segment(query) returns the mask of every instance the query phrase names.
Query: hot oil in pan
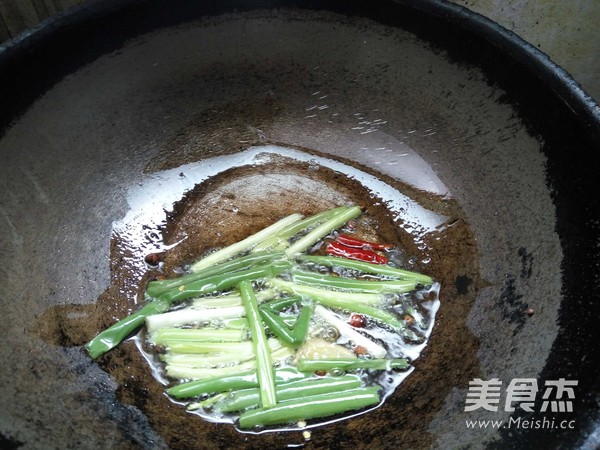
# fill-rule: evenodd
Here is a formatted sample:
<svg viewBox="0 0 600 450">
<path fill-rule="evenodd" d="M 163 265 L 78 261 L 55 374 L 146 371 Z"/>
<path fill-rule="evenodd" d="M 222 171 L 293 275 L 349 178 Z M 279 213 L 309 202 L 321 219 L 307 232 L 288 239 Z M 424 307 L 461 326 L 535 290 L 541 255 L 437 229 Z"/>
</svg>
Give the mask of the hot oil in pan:
<svg viewBox="0 0 600 450">
<path fill-rule="evenodd" d="M 378 240 L 395 243 L 401 251 L 394 252 L 392 258 L 401 265 L 416 270 L 427 271 L 427 265 L 431 258 L 427 253 L 428 248 L 422 237 L 444 225 L 446 218 L 422 207 L 379 179 L 343 163 L 292 149 L 272 146 L 261 146 L 237 155 L 215 158 L 200 164 L 194 164 L 161 175 L 163 185 L 178 185 L 168 181 L 171 176 L 178 180 L 183 176 L 206 180 L 193 188 L 171 211 L 162 232 L 166 241 L 153 241 L 156 250 L 169 249 L 163 253 L 160 272 L 170 278 L 185 270 L 182 266 L 227 239 L 236 231 L 242 237 L 257 231 L 256 221 L 270 222 L 297 211 L 308 215 L 342 204 L 355 203 L 366 207 L 368 214 L 361 218 L 359 228 Z M 393 357 L 407 357 L 412 361 L 416 360 L 426 344 L 434 323 L 435 313 L 439 306 L 439 283 L 431 288 L 405 298 L 399 308 L 408 304 L 415 309 L 413 313 L 420 326 L 413 327 L 418 334 L 418 341 L 411 343 L 405 342 L 396 334 L 372 325 L 364 331 L 375 339 L 387 343 Z M 382 386 L 382 399 L 386 399 L 412 371 L 413 367 L 406 371 L 392 371 L 376 375 L 365 373 L 364 377 L 368 384 Z M 142 335 L 136 339 L 137 346 L 153 369 L 154 376 L 163 384 L 169 383 L 159 358 L 149 350 Z M 210 421 L 232 423 L 236 415 L 216 413 L 199 408 L 192 411 Z M 408 233 L 398 224 L 402 217 L 404 225 L 420 230 L 418 235 Z M 347 416 L 311 422 L 308 427 L 340 420 Z M 122 242 L 121 245 L 140 250 L 140 243 Z M 121 229 L 135 227 L 136 223 L 128 222 L 116 227 Z M 134 217 L 139 217 L 149 207 L 141 207 Z M 412 243 L 411 254 L 404 251 L 410 241 Z M 280 426 L 260 430 L 262 431 L 286 429 Z M 233 168 L 223 169 L 237 160 Z M 208 176 L 214 171 L 221 171 L 213 176 Z M 136 235 L 131 231 L 126 235 Z"/>
<path fill-rule="evenodd" d="M 175 276 L 182 266 L 194 260 L 214 247 L 229 245 L 293 212 L 309 215 L 341 204 L 354 203 L 363 206 L 373 234 L 378 240 L 395 244 L 403 251 L 398 256 L 405 267 L 430 275 L 442 285 L 441 291 L 436 290 L 423 311 L 427 323 L 426 338 L 431 332 L 440 296 L 442 309 L 428 347 L 423 343 L 412 349 L 412 358 L 422 351 L 427 355 L 415 362 L 416 369 L 383 407 L 369 413 L 370 420 L 389 420 L 384 410 L 404 401 L 402 392 L 405 385 L 414 392 L 425 391 L 435 382 L 436 394 L 425 408 L 433 413 L 441 400 L 437 393 L 448 384 L 434 368 L 446 357 L 462 357 L 465 377 L 476 372 L 474 356 L 476 347 L 460 318 L 465 316 L 479 284 L 474 241 L 457 205 L 451 199 L 412 190 L 395 180 L 351 163 L 312 152 L 275 146 L 261 146 L 239 153 L 225 155 L 153 174 L 128 198 L 132 209 L 120 223 L 115 224 L 111 248 L 111 284 L 93 306 L 56 307 L 43 318 L 42 336 L 62 345 L 82 345 L 99 331 L 138 308 L 146 281 L 158 275 Z M 148 354 L 139 352 L 143 342 L 138 338 L 110 352 L 98 360 L 102 367 L 117 380 L 120 400 L 140 407 L 166 441 L 183 439 L 174 431 L 187 427 L 191 416 L 164 396 L 165 381 L 158 366 L 150 370 L 147 363 L 157 361 Z M 388 396 L 407 373 L 401 373 L 392 379 L 383 378 Z M 403 406 L 402 419 L 407 427 L 420 428 L 419 419 L 411 423 L 410 407 Z M 149 267 L 145 260 L 148 254 L 157 254 L 162 261 L 158 269 Z M 73 309 L 85 312 L 86 320 L 73 320 Z M 203 431 L 199 429 L 188 436 L 191 443 Z M 444 309 L 452 312 L 451 321 L 444 321 Z M 230 436 L 230 427 L 221 427 L 219 431 Z M 456 282 L 467 279 L 467 287 Z M 210 416 L 208 420 L 226 420 Z M 365 420 L 363 415 L 352 420 Z M 323 430 L 337 427 L 334 423 Z"/>
<path fill-rule="evenodd" d="M 439 284 L 436 284 L 432 289 L 428 289 L 426 298 L 422 292 L 417 295 L 418 311 L 412 312 L 422 324 L 421 337 L 417 343 L 408 343 L 404 341 L 396 334 L 373 325 L 366 327 L 362 331 L 373 338 L 386 343 L 391 352 L 398 356 L 409 357 L 411 361 L 415 361 L 420 352 L 424 348 L 433 328 L 435 314 L 439 305 Z M 404 379 L 412 373 L 414 366 L 409 369 L 402 371 L 390 371 L 384 372 L 362 371 L 361 376 L 367 386 L 380 386 L 382 390 L 381 396 L 382 402 L 391 395 Z M 374 408 L 370 408 L 365 410 L 317 420 L 312 420 L 307 423 L 303 421 L 285 426 L 276 426 L 262 427 L 257 431 L 253 431 L 238 429 L 238 431 L 246 433 L 260 433 L 272 431 L 285 431 L 311 428 L 323 425 L 330 424 L 366 413 Z M 170 381 L 166 374 L 158 354 L 152 351 L 146 343 L 147 334 L 143 331 L 132 338 L 138 349 L 143 355 L 150 367 L 154 376 L 161 384 L 168 385 Z M 188 411 L 211 422 L 234 424 L 238 414 L 227 413 L 194 407 Z M 184 402 L 171 399 L 175 403 L 184 408 L 198 401 L 206 400 L 210 396 L 203 396 L 193 401 Z M 282 370 L 289 366 L 284 363 L 280 363 L 275 366 Z M 212 326 L 209 322 L 201 326 Z M 343 373 L 338 373 L 334 375 L 343 375 Z M 330 331 L 324 328 L 324 332 Z"/>
</svg>

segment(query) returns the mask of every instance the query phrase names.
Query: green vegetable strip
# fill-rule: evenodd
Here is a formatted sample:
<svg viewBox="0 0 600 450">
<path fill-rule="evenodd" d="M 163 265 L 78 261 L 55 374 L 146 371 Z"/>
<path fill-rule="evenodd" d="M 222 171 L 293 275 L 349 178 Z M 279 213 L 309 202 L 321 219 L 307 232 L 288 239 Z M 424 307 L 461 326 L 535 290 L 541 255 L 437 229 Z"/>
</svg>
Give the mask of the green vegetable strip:
<svg viewBox="0 0 600 450">
<path fill-rule="evenodd" d="M 303 397 L 313 395 L 323 394 L 361 387 L 364 383 L 359 377 L 352 375 L 347 375 L 342 377 L 330 377 L 310 378 L 276 385 L 277 398 L 279 402 Z M 244 409 L 258 407 L 260 404 L 260 394 L 258 388 L 252 388 L 232 392 L 231 396 L 222 399 L 216 408 L 223 412 L 231 412 L 240 411 Z"/>
<path fill-rule="evenodd" d="M 267 303 L 260 305 L 260 308 L 266 308 L 270 309 L 274 311 L 281 311 L 290 307 L 295 304 L 302 303 L 302 297 L 298 296 L 293 296 L 291 297 L 281 297 L 273 300 Z"/>
<path fill-rule="evenodd" d="M 222 392 L 232 389 L 237 389 L 252 388 L 258 386 L 256 371 L 248 371 L 225 377 L 215 377 L 208 379 L 189 382 L 174 386 L 166 390 L 167 394 L 177 399 L 196 397 L 204 394 Z"/>
<path fill-rule="evenodd" d="M 215 376 L 227 376 L 232 375 L 241 371 L 253 370 L 257 370 L 257 362 L 254 358 L 254 354 L 252 354 L 251 360 L 241 362 L 237 361 L 231 361 L 231 365 L 220 367 L 209 368 L 205 367 L 190 367 L 189 365 L 175 364 L 168 364 L 165 368 L 167 375 L 173 378 L 188 379 L 202 379 L 211 378 Z M 282 362 L 290 358 L 293 355 L 287 347 L 282 347 L 269 354 L 272 362 Z"/>
<path fill-rule="evenodd" d="M 413 339 L 413 333 L 407 329 L 404 323 L 398 319 L 395 315 L 377 307 L 370 305 L 381 305 L 383 298 L 377 294 L 345 292 L 341 297 L 340 292 L 324 289 L 317 288 L 313 286 L 297 284 L 276 278 L 268 280 L 270 284 L 279 289 L 286 292 L 308 297 L 329 307 L 342 309 L 364 314 L 382 322 L 402 333 L 407 337 Z"/>
<path fill-rule="evenodd" d="M 339 299 L 341 293 L 328 289 L 324 289 L 313 286 L 297 284 L 278 278 L 270 278 L 268 283 L 281 291 L 296 295 L 317 299 L 324 302 L 324 299 L 328 299 L 331 301 L 335 301 Z M 343 292 L 343 298 L 350 304 L 379 305 L 383 302 L 383 298 L 380 294 L 370 293 Z"/>
<path fill-rule="evenodd" d="M 253 252 L 257 252 L 272 249 L 287 248 L 289 245 L 288 239 L 301 232 L 319 223 L 329 219 L 339 213 L 350 208 L 346 206 L 333 208 L 311 216 L 293 224 L 282 230 L 277 234 L 266 239 L 257 245 L 253 250 Z"/>
<path fill-rule="evenodd" d="M 233 319 L 228 319 L 223 321 L 223 325 L 224 327 L 229 329 L 244 330 L 248 330 L 249 328 L 248 322 L 246 318 L 231 318 Z"/>
<path fill-rule="evenodd" d="M 328 416 L 348 411 L 361 409 L 379 403 L 380 399 L 378 393 L 379 388 L 363 388 L 325 394 L 310 396 L 298 399 L 282 402 L 270 409 L 261 408 L 248 410 L 242 413 L 239 418 L 239 426 L 243 429 L 248 429 L 262 425 L 270 425 L 293 422 Z"/>
<path fill-rule="evenodd" d="M 193 300 L 192 306 L 198 308 L 215 308 L 231 306 L 242 306 L 241 297 L 238 293 L 228 293 L 230 294 L 225 294 L 206 296 L 201 297 Z M 256 298 L 259 303 L 273 299 L 276 295 L 275 291 L 271 289 L 267 289 L 256 292 Z"/>
<path fill-rule="evenodd" d="M 217 393 L 232 390 L 238 390 L 259 387 L 257 375 L 255 370 L 243 372 L 239 371 L 236 374 L 225 377 L 220 376 L 207 379 L 192 381 L 173 386 L 165 391 L 170 395 L 178 399 L 196 397 L 205 394 Z M 305 378 L 307 375 L 290 368 L 280 369 L 275 371 L 275 382 L 282 383 Z"/>
<path fill-rule="evenodd" d="M 181 286 L 177 289 L 164 294 L 158 299 L 152 301 L 143 306 L 140 310 L 128 316 L 102 332 L 89 342 L 85 347 L 92 358 L 96 358 L 118 345 L 124 339 L 142 325 L 148 316 L 165 312 L 172 303 L 180 301 L 206 293 L 229 289 L 233 287 L 243 280 L 252 280 L 269 276 L 274 276 L 288 269 L 292 263 L 285 261 L 279 261 L 272 264 L 229 274 L 223 274 L 196 281 L 189 286 Z"/>
<path fill-rule="evenodd" d="M 209 322 L 214 320 L 238 318 L 244 316 L 245 312 L 243 306 L 233 306 L 229 307 L 209 309 L 185 308 L 146 317 L 146 324 L 148 332 L 152 333 L 160 328 L 180 326 L 193 323 L 200 323 Z"/>
<path fill-rule="evenodd" d="M 268 237 L 277 233 L 292 224 L 302 219 L 302 215 L 298 214 L 292 214 L 248 237 L 229 246 L 215 252 L 209 255 L 195 263 L 190 268 L 191 272 L 196 272 L 226 260 L 238 254 L 248 250 Z"/>
<path fill-rule="evenodd" d="M 253 288 L 250 281 L 243 281 L 239 284 L 239 288 L 243 303 L 249 323 L 257 366 L 257 372 L 260 390 L 261 405 L 265 408 L 270 408 L 276 405 L 276 399 L 274 373 L 273 365 L 270 351 L 262 322 Z"/>
<path fill-rule="evenodd" d="M 320 212 L 302 220 L 294 224 L 279 232 L 276 236 L 288 239 L 320 222 L 328 220 L 345 211 L 349 210 L 352 207 L 342 206 Z"/>
<path fill-rule="evenodd" d="M 294 340 L 292 344 L 294 346 L 298 346 L 304 343 L 309 330 L 310 325 L 310 321 L 312 317 L 316 305 L 312 302 L 303 305 L 296 321 L 294 325 Z"/>
<path fill-rule="evenodd" d="M 377 370 L 407 369 L 410 366 L 405 358 L 398 358 L 396 359 L 342 359 L 320 360 L 314 360 L 302 359 L 297 362 L 298 370 L 304 372 L 327 371 L 336 369 L 345 370 L 370 369 Z"/>
<path fill-rule="evenodd" d="M 287 326 L 283 319 L 276 314 L 269 310 L 265 310 L 261 308 L 259 312 L 262 319 L 265 324 L 275 336 L 286 343 L 293 346 L 297 346 L 301 344 L 296 342 L 295 330 L 291 327 Z"/>
<path fill-rule="evenodd" d="M 237 293 L 227 294 L 214 294 L 197 298 L 192 301 L 192 307 L 200 309 L 205 309 L 226 307 L 233 306 L 242 306 L 241 297 Z"/>
<path fill-rule="evenodd" d="M 279 311 L 284 308 L 290 306 L 295 303 L 299 303 L 303 300 L 299 297 L 283 300 L 278 300 L 259 306 L 259 312 L 264 322 L 277 337 L 286 343 L 294 347 L 300 346 L 304 341 L 308 331 L 314 307 L 313 303 L 303 304 L 301 310 L 297 317 L 293 320 L 291 325 L 288 325 L 288 318 L 280 315 Z"/>
<path fill-rule="evenodd" d="M 177 302 L 208 293 L 226 290 L 232 288 L 241 282 L 247 280 L 254 280 L 270 276 L 275 276 L 290 268 L 292 264 L 288 261 L 278 261 L 267 265 L 262 265 L 257 267 L 228 274 L 221 274 L 195 281 L 187 285 L 182 285 L 178 289 L 172 290 L 161 295 L 160 298 L 171 302 Z"/>
<path fill-rule="evenodd" d="M 229 353 L 233 354 L 240 353 L 252 353 L 252 344 L 250 341 L 240 342 L 198 342 L 176 341 L 171 341 L 167 347 L 169 351 L 173 353 L 188 354 L 192 355 L 196 354 L 200 354 L 215 353 L 213 354 Z"/>
<path fill-rule="evenodd" d="M 338 214 L 315 228 L 307 234 L 296 241 L 285 251 L 286 255 L 293 256 L 305 251 L 321 239 L 336 229 L 341 227 L 350 220 L 357 217 L 361 214 L 361 210 L 358 206 L 354 206 Z"/>
<path fill-rule="evenodd" d="M 256 369 L 256 363 L 253 358 L 252 360 L 240 362 L 239 364 L 235 364 L 219 367 L 191 367 L 186 365 L 176 364 L 169 364 L 165 366 L 165 370 L 168 376 L 172 378 L 185 379 L 205 379 L 212 378 L 216 376 L 229 376 L 237 373 Z"/>
<path fill-rule="evenodd" d="M 154 300 L 146 304 L 136 312 L 119 321 L 100 333 L 84 346 L 93 359 L 97 358 L 121 343 L 124 339 L 138 329 L 144 322 L 148 316 L 164 312 L 168 309 L 170 303 L 160 300 Z"/>
<path fill-rule="evenodd" d="M 191 367 L 211 367 L 220 364 L 232 364 L 237 361 L 238 362 L 246 361 L 254 358 L 254 356 L 251 342 L 244 342 L 240 343 L 222 343 L 222 350 L 218 351 L 197 353 L 184 353 L 173 351 L 171 347 L 168 353 L 161 356 L 161 359 L 168 364 L 179 365 L 185 365 Z M 268 344 L 271 351 L 279 350 L 282 346 L 281 343 L 276 339 L 269 339 Z"/>
<path fill-rule="evenodd" d="M 294 281 L 306 284 L 312 284 L 320 286 L 338 289 L 345 289 L 362 292 L 387 293 L 404 293 L 412 291 L 416 288 L 416 282 L 412 281 L 372 281 L 352 279 L 348 278 L 325 275 L 314 272 L 297 269 L 293 269 L 292 274 Z"/>
<path fill-rule="evenodd" d="M 386 265 L 376 264 L 362 261 L 352 260 L 345 258 L 329 256 L 306 255 L 302 255 L 297 258 L 301 261 L 305 261 L 330 267 L 339 267 L 357 270 L 366 273 L 388 276 L 406 280 L 413 280 L 424 285 L 430 285 L 434 282 L 431 277 L 425 275 Z"/>
<path fill-rule="evenodd" d="M 150 335 L 149 342 L 155 345 L 163 345 L 168 346 L 175 342 L 191 343 L 196 342 L 240 342 L 246 339 L 246 330 L 226 329 L 217 329 L 205 328 L 195 329 L 173 328 L 163 328 Z"/>
<path fill-rule="evenodd" d="M 212 369 L 244 363 L 254 359 L 253 353 L 242 353 L 199 354 L 168 353 L 160 357 L 161 361 L 165 362 L 171 371 L 176 366 L 181 371 L 183 367 L 187 368 Z M 249 366 L 250 369 L 254 366 Z M 241 370 L 238 367 L 237 371 Z"/>
<path fill-rule="evenodd" d="M 179 286 L 184 285 L 206 278 L 225 273 L 228 273 L 250 268 L 257 265 L 266 263 L 283 257 L 283 252 L 261 252 L 240 257 L 218 264 L 208 267 L 199 271 L 171 279 L 149 282 L 146 291 L 147 294 L 152 297 L 157 297 L 169 291 L 179 288 Z"/>
</svg>

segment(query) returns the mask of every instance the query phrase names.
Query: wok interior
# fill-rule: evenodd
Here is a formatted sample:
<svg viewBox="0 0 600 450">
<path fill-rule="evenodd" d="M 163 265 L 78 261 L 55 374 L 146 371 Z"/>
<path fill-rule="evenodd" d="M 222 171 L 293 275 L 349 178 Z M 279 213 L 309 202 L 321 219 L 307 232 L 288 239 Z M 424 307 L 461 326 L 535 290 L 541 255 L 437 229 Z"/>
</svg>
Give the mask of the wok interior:
<svg viewBox="0 0 600 450">
<path fill-rule="evenodd" d="M 121 318 L 132 308 L 132 299 L 141 299 L 146 281 L 164 273 L 172 277 L 175 270 L 213 248 L 216 242 L 229 245 L 265 227 L 278 218 L 297 212 L 309 215 L 338 205 L 351 203 L 361 205 L 372 220 L 364 224 L 383 241 L 394 243 L 405 252 L 405 258 L 415 260 L 414 270 L 430 273 L 443 285 L 442 295 L 447 306 L 457 314 L 466 315 L 477 289 L 464 285 L 459 293 L 454 285 L 457 278 L 462 278 L 475 285 L 479 283 L 478 267 L 472 235 L 455 201 L 429 196 L 429 202 L 448 215 L 448 226 L 427 234 L 422 241 L 400 227 L 382 199 L 378 198 L 365 186 L 344 174 L 313 163 L 302 163 L 288 157 L 272 156 L 273 160 L 263 165 L 247 165 L 226 170 L 199 184 L 177 203 L 160 231 L 169 250 L 164 252 L 164 266 L 160 273 L 144 267 L 144 250 L 124 232 L 115 232 L 111 248 L 112 283 L 94 305 L 60 305 L 50 309 L 40 320 L 43 339 L 62 345 L 83 345 L 99 331 L 112 323 L 114 314 Z M 312 437 L 322 445 L 349 445 L 356 437 L 343 438 L 349 426 L 363 428 L 365 436 L 377 440 L 394 428 L 402 434 L 401 438 L 425 446 L 430 443 L 423 418 L 440 407 L 440 385 L 449 388 L 456 379 L 455 374 L 442 369 L 446 360 L 461 358 L 465 377 L 477 374 L 476 341 L 461 321 L 446 321 L 439 325 L 425 361 L 416 360 L 417 374 L 411 374 L 396 396 L 379 409 L 358 418 L 313 430 Z M 147 362 L 133 342 L 128 342 L 99 360 L 99 365 L 118 381 L 118 400 L 136 406 L 147 415 L 152 425 L 169 445 L 191 448 L 200 440 L 213 442 L 217 435 L 227 435 L 228 442 L 252 448 L 268 445 L 284 446 L 290 443 L 303 443 L 304 439 L 300 432 L 259 435 L 247 443 L 247 437 L 228 425 L 215 426 L 185 412 L 184 408 L 169 401 L 164 394 L 164 386 L 154 379 Z M 415 407 L 409 399 L 409 392 L 429 401 L 414 414 Z M 149 228 L 146 235 L 156 232 Z"/>
<path fill-rule="evenodd" d="M 497 439 L 495 430 L 464 430 L 464 400 L 468 381 L 475 377 L 508 379 L 539 376 L 558 331 L 556 323 L 561 296 L 561 246 L 555 228 L 555 211 L 546 181 L 542 142 L 531 134 L 499 86 L 490 83 L 477 67 L 457 62 L 409 32 L 367 20 L 323 12 L 282 10 L 230 14 L 193 22 L 143 35 L 65 78 L 42 97 L 4 134 L 0 150 L 11 153 L 11 163 L 2 167 L 2 177 L 11 186 L 6 219 L 11 237 L 5 251 L 11 280 L 5 298 L 18 298 L 18 302 L 1 302 L 10 338 L 2 348 L 3 395 L 14 395 L 14 407 L 6 421 L 24 443 L 41 436 L 50 443 L 87 446 L 96 441 L 111 446 L 192 448 L 201 438 L 208 448 L 225 448 L 233 442 L 248 448 L 301 443 L 301 437 L 293 434 L 245 436 L 226 426 L 200 422 L 164 398 L 132 345 L 125 345 L 97 364 L 90 361 L 78 346 L 89 336 L 91 317 L 96 327 L 122 315 L 125 308 L 119 288 L 137 289 L 135 281 L 119 262 L 119 249 L 111 235 L 111 223 L 122 219 L 128 210 L 127 191 L 149 174 L 212 156 L 235 152 L 263 142 L 278 142 L 344 157 L 368 160 L 368 169 L 391 181 L 406 178 L 403 158 L 413 151 L 425 161 L 448 189 L 447 196 L 429 194 L 403 183 L 401 188 L 428 207 L 437 208 L 461 221 L 449 229 L 432 266 L 445 288 L 434 334 L 414 373 L 385 405 L 367 416 L 316 430 L 307 445 L 316 448 L 358 445 L 386 448 L 399 442 L 414 447 L 476 445 Z M 231 210 L 223 209 L 223 222 L 240 229 Z M 346 183 L 327 176 L 323 182 L 336 189 Z M 307 195 L 293 200 L 310 206 Z M 523 314 L 528 307 L 536 309 L 533 318 Z M 252 207 L 275 206 L 271 199 Z M 31 419 L 46 426 L 31 429 Z M 497 420 L 507 413 L 497 412 L 489 416 Z M 60 408 L 61 421 L 49 406 Z M 43 378 L 45 390 L 35 389 Z M 41 318 L 32 325 L 31 314 Z"/>
</svg>

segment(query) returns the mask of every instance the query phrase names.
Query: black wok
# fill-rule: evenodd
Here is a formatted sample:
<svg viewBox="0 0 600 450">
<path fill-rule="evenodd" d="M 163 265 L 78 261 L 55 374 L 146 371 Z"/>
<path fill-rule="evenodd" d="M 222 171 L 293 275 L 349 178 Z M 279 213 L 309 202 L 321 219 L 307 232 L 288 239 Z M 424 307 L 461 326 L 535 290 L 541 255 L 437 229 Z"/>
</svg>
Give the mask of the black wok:
<svg viewBox="0 0 600 450">
<path fill-rule="evenodd" d="M 600 206 L 597 194 L 600 131 L 598 107 L 566 73 L 524 42 L 492 23 L 451 4 L 428 1 L 263 1 L 225 2 L 96 1 L 44 25 L 0 50 L 1 243 L 0 448 L 275 448 L 299 445 L 311 448 L 596 448 L 600 442 L 600 393 L 598 331 Z M 91 333 L 133 307 L 116 292 L 135 273 L 122 271 L 112 229 L 135 205 L 131 195 L 159 172 L 220 155 L 231 155 L 255 145 L 273 144 L 336 156 L 392 183 L 399 182 L 409 195 L 457 221 L 464 231 L 437 257 L 445 288 L 434 334 L 407 382 L 376 412 L 314 430 L 309 442 L 299 433 L 249 435 L 190 416 L 155 393 L 157 385 L 139 365 L 131 342 L 95 363 L 80 348 Z M 502 380 L 504 390 L 514 378 L 535 379 L 540 389 L 532 410 L 508 411 L 502 400 L 497 411 L 464 411 L 470 380 Z M 561 379 L 577 381 L 570 411 L 541 412 L 544 382 Z M 467 427 L 467 420 L 504 420 L 505 428 Z"/>
</svg>

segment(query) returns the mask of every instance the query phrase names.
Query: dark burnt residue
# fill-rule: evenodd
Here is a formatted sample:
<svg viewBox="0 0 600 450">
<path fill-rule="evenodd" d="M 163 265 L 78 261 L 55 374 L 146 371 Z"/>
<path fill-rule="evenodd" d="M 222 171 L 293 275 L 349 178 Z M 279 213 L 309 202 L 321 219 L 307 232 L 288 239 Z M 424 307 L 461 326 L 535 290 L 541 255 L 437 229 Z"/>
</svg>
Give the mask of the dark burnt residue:
<svg viewBox="0 0 600 450">
<path fill-rule="evenodd" d="M 528 304 L 522 301 L 523 295 L 518 291 L 515 278 L 510 275 L 506 277 L 498 302 L 503 320 L 506 320 L 514 325 L 513 336 L 517 334 L 526 323 L 526 312 L 528 309 Z"/>
<path fill-rule="evenodd" d="M 532 253 L 528 252 L 525 247 L 520 247 L 518 251 L 519 256 L 521 261 L 521 268 L 520 277 L 523 279 L 527 279 L 531 278 L 533 267 L 534 258 Z"/>
<path fill-rule="evenodd" d="M 458 295 L 464 295 L 468 294 L 469 287 L 473 282 L 473 280 L 466 275 L 460 275 L 456 277 L 455 281 L 455 285 L 457 292 Z"/>
<path fill-rule="evenodd" d="M 517 252 L 521 263 L 521 268 L 518 277 L 511 274 L 506 276 L 501 293 L 497 301 L 503 319 L 514 325 L 513 336 L 517 334 L 527 322 L 527 317 L 533 316 L 533 310 L 527 303 L 523 301 L 523 295 L 520 291 L 519 286 L 519 280 L 526 283 L 532 276 L 534 259 L 533 255 L 524 247 L 520 247 Z"/>
<path fill-rule="evenodd" d="M 134 343 L 130 340 L 98 359 L 97 363 L 116 380 L 118 399 L 143 411 L 154 428 L 171 448 L 183 449 L 202 448 L 241 448 L 250 449 L 281 448 L 302 442 L 305 448 L 390 448 L 402 443 L 403 447 L 429 447 L 434 440 L 428 432 L 429 421 L 439 410 L 453 387 L 463 388 L 480 373 L 476 353 L 479 345 L 466 326 L 465 319 L 481 285 L 475 239 L 455 201 L 432 196 L 426 199 L 450 218 L 453 224 L 424 237 L 425 249 L 420 251 L 413 235 L 404 230 L 383 202 L 357 181 L 332 170 L 281 157 L 259 166 L 232 167 L 198 185 L 177 202 L 160 232 L 165 244 L 181 243 L 160 255 L 160 267 L 153 267 L 159 258 L 150 257 L 151 266 L 142 262 L 147 255 L 139 255 L 144 271 L 130 261 L 136 256 L 124 236 L 114 233 L 111 244 L 111 285 L 92 305 L 63 305 L 50 308 L 39 321 L 40 336 L 59 346 L 81 346 L 99 331 L 138 308 L 131 298 L 140 301 L 146 282 L 158 276 L 174 276 L 175 269 L 191 262 L 212 249 L 233 243 L 293 212 L 310 214 L 345 203 L 359 204 L 366 213 L 359 225 L 367 234 L 398 245 L 414 263 L 412 269 L 429 274 L 441 283 L 441 305 L 429 344 L 415 364 L 416 369 L 381 408 L 355 418 L 313 429 L 310 441 L 305 441 L 300 432 L 287 432 L 252 435 L 239 433 L 231 425 L 210 423 L 185 412 L 183 407 L 169 400 Z M 401 190 L 402 184 L 387 180 L 394 187 Z M 510 313 L 521 305 L 510 305 Z M 460 371 L 455 362 L 460 360 Z"/>
</svg>

